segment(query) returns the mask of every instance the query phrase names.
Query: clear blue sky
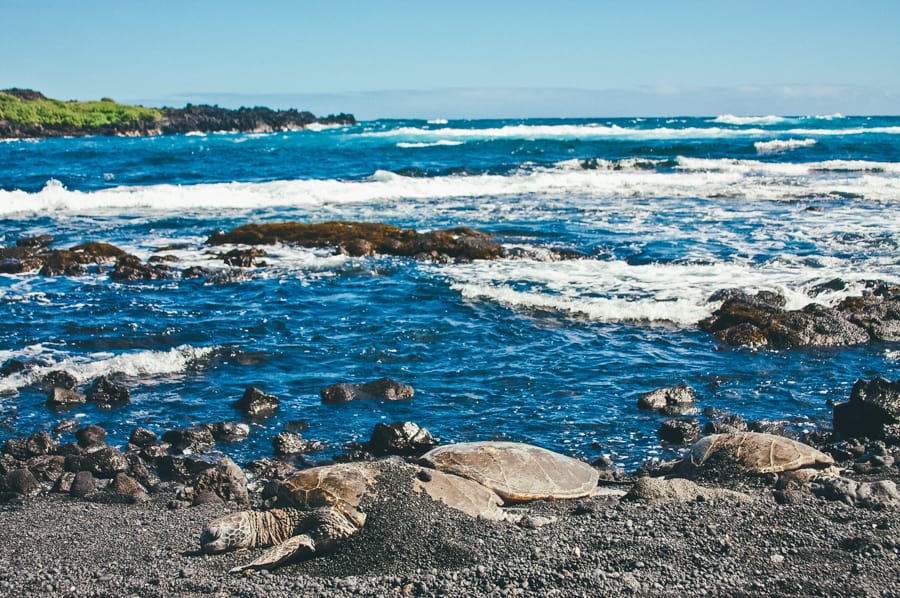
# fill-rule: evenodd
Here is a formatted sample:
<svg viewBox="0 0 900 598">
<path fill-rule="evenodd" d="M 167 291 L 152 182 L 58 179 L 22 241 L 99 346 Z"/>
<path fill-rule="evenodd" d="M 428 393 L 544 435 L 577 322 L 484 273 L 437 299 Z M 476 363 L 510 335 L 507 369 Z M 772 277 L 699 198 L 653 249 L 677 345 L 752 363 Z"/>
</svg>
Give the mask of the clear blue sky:
<svg viewBox="0 0 900 598">
<path fill-rule="evenodd" d="M 0 0 L 4 26 L 0 41 L 0 87 L 29 87 L 63 99 L 93 99 L 105 96 L 151 104 L 183 105 L 187 101 L 308 108 L 316 112 L 351 111 L 362 117 L 591 116 L 697 114 L 900 113 L 900 0 L 579 0 L 532 1 L 446 0 Z"/>
</svg>

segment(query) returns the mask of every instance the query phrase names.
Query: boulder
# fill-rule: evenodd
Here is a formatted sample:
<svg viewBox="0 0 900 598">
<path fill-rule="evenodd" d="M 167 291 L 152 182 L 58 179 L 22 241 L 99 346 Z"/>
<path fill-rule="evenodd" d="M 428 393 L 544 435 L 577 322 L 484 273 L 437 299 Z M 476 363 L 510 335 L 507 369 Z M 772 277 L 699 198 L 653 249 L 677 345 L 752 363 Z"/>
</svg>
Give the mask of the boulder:
<svg viewBox="0 0 900 598">
<path fill-rule="evenodd" d="M 833 415 L 834 432 L 839 438 L 869 438 L 884 441 L 891 444 L 900 444 L 900 380 L 892 382 L 878 376 L 870 381 L 857 380 L 853 387 L 849 401 L 834 406 Z"/>
<path fill-rule="evenodd" d="M 167 431 L 163 434 L 163 442 L 170 444 L 175 451 L 189 453 L 211 448 L 215 445 L 215 438 L 210 427 L 203 425 L 188 428 L 184 428 Z"/>
<path fill-rule="evenodd" d="M 106 442 L 106 432 L 102 427 L 92 424 L 76 430 L 75 435 L 78 442 L 78 446 L 85 449 L 93 449 L 105 446 Z"/>
<path fill-rule="evenodd" d="M 79 254 L 75 252 L 64 250 L 55 250 L 43 258 L 43 264 L 39 273 L 43 276 L 78 276 L 82 275 L 86 272 L 83 262 L 83 257 Z"/>
<path fill-rule="evenodd" d="M 50 485 L 54 484 L 64 471 L 65 457 L 58 455 L 48 455 L 35 456 L 28 460 L 26 464 L 28 469 L 39 481 L 48 483 Z"/>
<path fill-rule="evenodd" d="M 96 491 L 96 481 L 93 476 L 89 471 L 79 471 L 72 480 L 69 492 L 72 496 L 82 498 L 88 496 Z"/>
<path fill-rule="evenodd" d="M 138 257 L 131 255 L 125 255 L 116 259 L 114 270 L 111 272 L 110 276 L 113 280 L 120 281 L 153 280 L 160 280 L 170 278 L 173 273 L 172 269 L 168 266 L 164 264 L 156 264 L 144 263 Z"/>
<path fill-rule="evenodd" d="M 84 404 L 87 400 L 86 396 L 73 390 L 62 387 L 56 386 L 49 392 L 46 404 L 51 407 L 62 408 L 66 408 Z"/>
<path fill-rule="evenodd" d="M 117 498 L 125 502 L 132 503 L 142 502 L 148 499 L 146 489 L 136 480 L 123 472 L 117 473 L 112 483 L 109 487 L 110 492 Z"/>
<path fill-rule="evenodd" d="M 158 438 L 156 434 L 151 431 L 141 427 L 137 427 L 131 432 L 128 443 L 131 446 L 138 448 L 144 448 L 158 444 Z"/>
<path fill-rule="evenodd" d="M 345 383 L 334 384 L 324 388 L 319 392 L 323 403 L 338 403 L 356 400 L 378 399 L 387 400 L 407 400 L 412 398 L 415 390 L 410 386 L 401 383 L 390 378 L 384 378 L 361 385 Z"/>
<path fill-rule="evenodd" d="M 55 370 L 46 374 L 42 379 L 42 383 L 46 389 L 51 390 L 54 388 L 61 388 L 69 390 L 74 390 L 78 383 L 77 378 L 69 372 L 64 370 Z"/>
<path fill-rule="evenodd" d="M 663 421 L 657 433 L 663 441 L 675 444 L 688 444 L 693 442 L 699 438 L 700 432 L 700 428 L 699 421 L 694 418 L 685 419 L 677 418 L 673 418 Z"/>
<path fill-rule="evenodd" d="M 232 422 L 218 422 L 210 424 L 203 424 L 203 426 L 208 428 L 217 442 L 233 443 L 245 440 L 249 437 L 250 432 L 250 428 L 246 423 Z"/>
<path fill-rule="evenodd" d="M 245 390 L 242 398 L 232 403 L 232 407 L 239 409 L 246 417 L 256 417 L 268 415 L 279 409 L 279 400 L 276 396 L 268 394 L 255 387 L 250 387 Z"/>
<path fill-rule="evenodd" d="M 79 424 L 78 420 L 74 419 L 68 419 L 59 421 L 54 427 L 52 431 L 56 434 L 62 435 L 73 431 L 77 428 Z"/>
<path fill-rule="evenodd" d="M 267 252 L 261 249 L 255 248 L 249 249 L 234 249 L 226 253 L 223 257 L 224 262 L 229 266 L 246 268 L 258 265 L 265 265 L 264 262 L 257 262 L 257 258 L 268 256 Z"/>
<path fill-rule="evenodd" d="M 0 376 L 7 377 L 26 370 L 28 366 L 24 361 L 12 358 L 6 361 L 0 368 Z"/>
<path fill-rule="evenodd" d="M 412 422 L 398 422 L 391 424 L 378 423 L 373 430 L 367 449 L 374 454 L 379 456 L 388 454 L 401 455 L 421 455 L 438 445 L 438 441 L 425 429 Z"/>
<path fill-rule="evenodd" d="M 107 407 L 116 405 L 127 404 L 130 400 L 130 393 L 127 387 L 108 376 L 104 375 L 94 380 L 86 395 L 88 401 L 96 403 L 102 407 Z"/>
<path fill-rule="evenodd" d="M 323 449 L 322 443 L 314 441 L 308 441 L 302 438 L 299 433 L 288 431 L 283 431 L 272 438 L 272 442 L 274 453 L 276 457 L 313 452 Z"/>
<path fill-rule="evenodd" d="M 53 438 L 48 432 L 36 432 L 29 436 L 26 441 L 25 448 L 29 457 L 51 454 L 58 448 L 58 441 Z"/>
<path fill-rule="evenodd" d="M 691 387 L 683 384 L 672 387 L 661 388 L 644 394 L 639 398 L 637 405 L 639 409 L 658 411 L 669 415 L 686 414 L 697 411 L 693 404 L 696 400 L 696 393 Z"/>
<path fill-rule="evenodd" d="M 230 458 L 224 457 L 214 466 L 199 473 L 194 484 L 194 495 L 210 492 L 215 494 L 227 502 L 234 502 L 241 505 L 249 505 L 249 497 L 246 476 L 242 471 Z"/>
<path fill-rule="evenodd" d="M 112 479 L 120 472 L 127 471 L 129 466 L 126 457 L 118 448 L 110 446 L 105 446 L 93 452 L 88 453 L 82 457 L 80 465 L 81 470 L 91 472 L 95 477 L 102 478 Z"/>
<path fill-rule="evenodd" d="M 5 478 L 5 486 L 7 492 L 11 492 L 25 496 L 33 496 L 39 494 L 41 490 L 40 484 L 33 474 L 29 470 L 24 468 L 20 468 L 12 471 L 7 474 Z"/>
</svg>

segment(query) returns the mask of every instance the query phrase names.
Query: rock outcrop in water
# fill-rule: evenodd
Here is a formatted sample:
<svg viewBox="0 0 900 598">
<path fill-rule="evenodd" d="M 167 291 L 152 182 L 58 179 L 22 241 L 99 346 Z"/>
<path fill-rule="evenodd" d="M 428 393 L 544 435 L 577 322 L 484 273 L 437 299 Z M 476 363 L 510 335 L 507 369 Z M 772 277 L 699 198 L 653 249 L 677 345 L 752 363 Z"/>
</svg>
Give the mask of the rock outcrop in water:
<svg viewBox="0 0 900 598">
<path fill-rule="evenodd" d="M 487 233 L 464 227 L 420 233 L 414 230 L 378 223 L 346 222 L 330 222 L 311 224 L 292 222 L 265 224 L 249 224 L 238 227 L 228 232 L 217 232 L 206 241 L 211 245 L 235 244 L 258 245 L 284 243 L 309 248 L 334 247 L 351 256 L 367 256 L 377 254 L 394 255 L 434 261 L 494 259 L 504 256 L 504 248 Z"/>
<path fill-rule="evenodd" d="M 813 302 L 798 310 L 786 310 L 784 297 L 765 291 L 750 295 L 738 290 L 723 291 L 711 297 L 711 301 L 724 300 L 720 308 L 698 324 L 701 329 L 712 333 L 720 340 L 731 345 L 778 349 L 812 346 L 826 347 L 855 345 L 873 341 L 900 341 L 900 286 L 876 281 L 869 283 L 860 297 L 848 297 L 832 308 Z"/>
</svg>

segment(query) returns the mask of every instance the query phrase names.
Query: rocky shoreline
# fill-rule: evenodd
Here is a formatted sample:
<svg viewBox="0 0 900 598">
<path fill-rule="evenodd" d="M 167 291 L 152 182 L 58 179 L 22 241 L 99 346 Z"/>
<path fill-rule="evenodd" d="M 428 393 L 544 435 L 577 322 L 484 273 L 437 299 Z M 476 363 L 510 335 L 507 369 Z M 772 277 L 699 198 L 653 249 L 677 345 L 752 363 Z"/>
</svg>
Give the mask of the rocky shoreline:
<svg viewBox="0 0 900 598">
<path fill-rule="evenodd" d="M 404 458 L 410 462 L 439 443 L 411 421 L 377 426 L 368 443 L 349 447 L 339 461 L 380 463 L 379 493 L 362 499 L 367 523 L 333 552 L 275 570 L 229 574 L 227 570 L 259 554 L 259 549 L 211 556 L 199 553 L 198 531 L 212 519 L 235 509 L 272 507 L 285 480 L 304 467 L 302 455 L 317 448 L 297 433 L 285 431 L 272 438 L 273 456 L 239 466 L 217 449 L 217 443 L 238 441 L 248 433 L 245 423 L 221 422 L 168 431 L 161 437 L 137 427 L 123 449 L 106 444 L 103 427 L 63 422 L 55 430 L 5 442 L 0 459 L 3 530 L 0 534 L 0 590 L 21 595 L 197 595 L 211 593 L 238 595 L 309 593 L 321 595 L 586 595 L 617 593 L 644 595 L 726 594 L 733 595 L 899 595 L 900 551 L 900 449 L 895 434 L 900 421 L 900 381 L 858 381 L 849 400 L 835 407 L 835 431 L 818 431 L 802 439 L 823 449 L 822 462 L 837 465 L 821 475 L 804 470 L 754 474 L 712 458 L 702 472 L 655 461 L 632 473 L 606 469 L 603 461 L 593 464 L 601 479 L 593 496 L 573 500 L 537 501 L 510 508 L 510 512 L 527 515 L 518 524 L 471 517 L 411 489 L 402 476 Z M 412 400 L 413 388 L 385 378 L 363 384 L 344 383 L 321 389 L 322 400 Z M 248 419 L 278 408 L 278 398 L 251 387 L 234 405 Z M 675 386 L 641 398 L 643 407 L 665 411 L 691 404 L 688 390 Z M 740 427 L 735 417 L 722 415 L 719 423 Z M 117 396 L 114 383 L 103 385 L 108 396 Z"/>
<path fill-rule="evenodd" d="M 319 117 L 307 111 L 299 111 L 295 109 L 275 110 L 265 107 L 243 107 L 236 109 L 228 109 L 217 106 L 189 104 L 183 108 L 159 108 L 157 118 L 147 117 L 96 126 L 81 126 L 66 122 L 34 123 L 0 119 L 0 139 L 25 139 L 62 137 L 105 136 L 125 136 L 129 137 L 218 132 L 272 132 L 302 130 L 314 125 L 323 126 L 345 126 L 357 124 L 353 115 L 342 113 Z M 48 101 L 43 94 L 30 90 L 6 89 L 2 93 L 27 101 Z"/>
<path fill-rule="evenodd" d="M 804 443 L 815 465 L 836 464 L 826 472 L 809 470 L 809 462 L 784 470 L 744 471 L 721 459 L 701 471 L 682 462 L 649 462 L 633 473 L 620 470 L 604 457 L 591 464 L 600 480 L 592 496 L 569 500 L 539 500 L 506 508 L 519 523 L 471 517 L 410 488 L 403 469 L 441 443 L 414 422 L 384 422 L 374 427 L 367 442 L 343 446 L 336 463 L 379 463 L 378 495 L 363 497 L 367 523 L 329 554 L 276 569 L 232 575 L 227 571 L 259 555 L 259 549 L 216 555 L 201 555 L 199 531 L 214 518 L 242 508 L 266 509 L 276 505 L 286 480 L 303 469 L 324 445 L 288 424 L 271 438 L 272 455 L 239 465 L 227 456 L 227 444 L 246 440 L 252 422 L 280 410 L 280 398 L 252 386 L 233 401 L 235 420 L 202 423 L 161 433 L 135 427 L 126 446 L 109 445 L 103 427 L 62 418 L 53 430 L 7 440 L 0 451 L 0 592 L 17 595 L 321 595 L 522 596 L 622 594 L 641 595 L 900 595 L 900 382 L 876 378 L 857 381 L 846 402 L 834 405 L 833 429 L 799 434 L 774 422 L 747 422 L 736 415 L 702 408 L 689 386 L 664 387 L 639 397 L 638 407 L 659 416 L 659 438 L 667 444 L 698 449 L 705 461 L 711 439 L 756 432 L 777 443 L 783 436 Z M 212 235 L 205 244 L 222 268 L 177 268 L 178 260 L 164 249 L 145 261 L 110 244 L 93 241 L 59 250 L 50 236 L 19 239 L 15 246 L 0 248 L 0 272 L 53 276 L 108 275 L 118 281 L 201 278 L 209 282 L 241 280 L 265 265 L 265 245 L 282 243 L 329 250 L 351 256 L 393 255 L 441 263 L 516 256 L 491 235 L 465 227 L 424 233 L 381 224 L 342 222 L 307 224 L 292 222 L 245 226 Z M 725 290 L 709 298 L 721 306 L 698 326 L 716 341 L 760 350 L 900 341 L 900 288 L 878 280 L 862 284 L 861 296 L 843 299 L 833 309 L 813 302 L 799 310 L 788 310 L 780 295 Z M 57 369 L 31 382 L 46 393 L 48 410 L 91 402 L 105 409 L 128 403 L 131 381 L 112 374 L 80 383 L 71 373 Z M 320 389 L 322 402 L 415 400 L 413 387 L 388 378 L 335 384 Z M 36 365 L 12 359 L 0 365 L 0 377 L 27 372 Z M 556 251 L 550 259 L 580 259 L 574 252 Z M 843 290 L 843 281 L 831 281 L 821 292 Z"/>
</svg>

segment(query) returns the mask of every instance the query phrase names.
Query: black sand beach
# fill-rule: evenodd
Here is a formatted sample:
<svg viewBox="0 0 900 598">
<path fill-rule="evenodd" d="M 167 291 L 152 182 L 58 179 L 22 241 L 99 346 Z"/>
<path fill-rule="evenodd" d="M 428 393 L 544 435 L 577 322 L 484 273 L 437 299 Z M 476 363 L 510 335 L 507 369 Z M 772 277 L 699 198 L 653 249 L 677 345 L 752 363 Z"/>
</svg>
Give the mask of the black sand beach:
<svg viewBox="0 0 900 598">
<path fill-rule="evenodd" d="M 227 569 L 253 559 L 260 551 L 247 551 L 211 556 L 198 554 L 198 533 L 204 524 L 234 507 L 212 505 L 175 509 L 166 507 L 171 495 L 156 494 L 147 502 L 132 505 L 89 502 L 49 494 L 0 506 L 0 592 L 5 595 L 100 596 L 288 596 L 377 596 L 396 595 L 441 596 L 744 595 L 900 596 L 900 510 L 873 510 L 820 499 L 806 493 L 794 497 L 794 504 L 777 504 L 771 487 L 758 482 L 741 488 L 753 498 L 748 502 L 713 500 L 663 503 L 606 496 L 575 500 L 527 504 L 530 514 L 559 517 L 556 522 L 535 529 L 510 523 L 476 520 L 412 492 L 392 478 L 390 470 L 381 478 L 379 497 L 366 506 L 370 517 L 365 527 L 332 554 L 268 572 L 229 574 Z M 895 467 L 886 473 L 895 482 L 900 478 Z M 607 488 L 627 491 L 628 485 Z"/>
</svg>

